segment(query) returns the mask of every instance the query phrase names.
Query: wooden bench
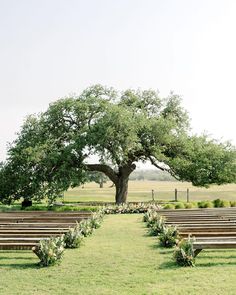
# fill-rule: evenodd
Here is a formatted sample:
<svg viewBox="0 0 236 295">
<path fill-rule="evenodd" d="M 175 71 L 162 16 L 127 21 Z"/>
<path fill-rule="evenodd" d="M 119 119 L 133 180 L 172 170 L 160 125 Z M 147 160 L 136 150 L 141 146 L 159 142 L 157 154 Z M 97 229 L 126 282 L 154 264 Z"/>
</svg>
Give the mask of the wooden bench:
<svg viewBox="0 0 236 295">
<path fill-rule="evenodd" d="M 196 240 L 193 244 L 194 253 L 194 257 L 195 257 L 204 249 L 235 249 L 236 247 L 236 239 L 224 239 L 216 238 L 218 239 L 208 238 L 208 240 Z"/>
<path fill-rule="evenodd" d="M 67 232 L 69 227 L 74 227 L 76 223 L 91 216 L 91 213 L 87 212 L 82 212 L 81 214 L 78 212 L 56 212 L 34 211 L 19 211 L 15 212 L 6 212 L 0 213 L 0 250 L 27 250 L 35 248 L 38 244 L 41 239 L 47 239 L 53 236 L 60 236 L 66 232 Z"/>
<path fill-rule="evenodd" d="M 203 249 L 232 249 L 236 248 L 236 208 L 213 208 L 211 209 L 195 209 L 191 210 L 187 209 L 175 210 L 160 210 L 160 214 L 166 218 L 166 225 L 172 225 L 177 226 L 179 232 L 181 237 L 186 238 L 190 235 L 196 238 L 193 244 L 194 254 L 195 258 Z"/>
</svg>

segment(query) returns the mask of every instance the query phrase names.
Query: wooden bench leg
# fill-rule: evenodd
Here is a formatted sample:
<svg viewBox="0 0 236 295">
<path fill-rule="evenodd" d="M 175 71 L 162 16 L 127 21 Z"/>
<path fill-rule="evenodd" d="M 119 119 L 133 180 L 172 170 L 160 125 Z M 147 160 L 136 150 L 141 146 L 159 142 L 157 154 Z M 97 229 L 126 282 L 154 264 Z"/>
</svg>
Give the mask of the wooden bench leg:
<svg viewBox="0 0 236 295">
<path fill-rule="evenodd" d="M 194 250 L 194 257 L 195 257 L 203 250 L 201 249 L 198 249 Z"/>
<path fill-rule="evenodd" d="M 32 247 L 32 250 L 35 255 L 38 256 L 37 253 L 37 246 L 33 246 L 35 247 Z"/>
</svg>

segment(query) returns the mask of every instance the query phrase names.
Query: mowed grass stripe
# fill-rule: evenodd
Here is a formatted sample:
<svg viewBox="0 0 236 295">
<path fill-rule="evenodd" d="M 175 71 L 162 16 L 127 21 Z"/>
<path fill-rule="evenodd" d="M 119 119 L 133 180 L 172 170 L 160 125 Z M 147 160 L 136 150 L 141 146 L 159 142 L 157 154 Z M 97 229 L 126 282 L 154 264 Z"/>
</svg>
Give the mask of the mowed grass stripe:
<svg viewBox="0 0 236 295">
<path fill-rule="evenodd" d="M 38 294 L 42 295 L 51 294 L 100 294 L 215 294 L 236 294 L 235 270 L 236 266 L 236 250 L 206 251 L 201 253 L 198 258 L 196 268 L 177 268 L 172 260 L 173 249 L 165 249 L 157 247 L 157 238 L 147 236 L 147 230 L 142 220 L 142 215 L 112 215 L 106 216 L 101 228 L 95 231 L 94 235 L 85 239 L 85 244 L 79 249 L 67 250 L 61 265 L 48 268 L 38 268 L 35 264 L 38 260 L 31 252 L 0 252 L 0 275 L 1 279 L 0 294 Z"/>
</svg>

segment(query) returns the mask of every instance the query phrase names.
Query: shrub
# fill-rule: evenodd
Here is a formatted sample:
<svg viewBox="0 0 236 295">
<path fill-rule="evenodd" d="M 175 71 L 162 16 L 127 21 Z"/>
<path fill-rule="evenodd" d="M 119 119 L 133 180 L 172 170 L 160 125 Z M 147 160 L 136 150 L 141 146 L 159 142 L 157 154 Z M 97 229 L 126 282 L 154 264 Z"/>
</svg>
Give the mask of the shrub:
<svg viewBox="0 0 236 295">
<path fill-rule="evenodd" d="M 184 239 L 180 241 L 175 251 L 174 252 L 173 257 L 176 263 L 181 266 L 191 266 L 191 267 L 195 266 L 195 262 L 193 246 L 193 241 L 195 241 L 191 238 L 189 236 L 187 240 Z"/>
<path fill-rule="evenodd" d="M 176 227 L 173 226 L 163 227 L 163 231 L 164 232 L 160 233 L 159 238 L 160 245 L 164 247 L 172 247 L 176 245 L 178 243 L 179 237 L 178 231 Z"/>
<path fill-rule="evenodd" d="M 175 209 L 175 205 L 173 204 L 166 204 L 164 207 L 164 209 Z"/>
<path fill-rule="evenodd" d="M 185 207 L 183 203 L 181 201 L 180 203 L 178 203 L 175 205 L 175 209 L 185 209 Z"/>
<path fill-rule="evenodd" d="M 217 199 L 213 200 L 214 207 L 218 208 L 221 207 L 222 207 L 222 200 L 220 199 Z"/>
<path fill-rule="evenodd" d="M 165 218 L 161 216 L 160 216 L 158 220 L 153 224 L 152 225 L 149 230 L 149 234 L 153 236 L 156 236 L 160 234 L 164 231 L 165 225 Z"/>
<path fill-rule="evenodd" d="M 230 201 L 230 207 L 236 207 L 236 201 Z"/>
<path fill-rule="evenodd" d="M 214 207 L 218 208 L 221 207 L 230 207 L 230 202 L 226 200 L 216 199 L 214 200 L 213 201 Z"/>
<path fill-rule="evenodd" d="M 145 211 L 143 218 L 143 221 L 149 223 L 149 222 L 153 217 L 153 215 L 157 215 L 157 212 L 156 211 L 152 209 L 148 209 L 146 213 Z"/>
<path fill-rule="evenodd" d="M 198 206 L 197 202 L 191 202 L 193 208 L 197 208 Z"/>
<path fill-rule="evenodd" d="M 64 235 L 64 239 L 65 247 L 68 248 L 76 248 L 80 247 L 81 244 L 83 240 L 83 236 L 80 230 L 79 231 L 79 226 L 74 227 L 76 228 L 69 228 L 69 229 Z"/>
<path fill-rule="evenodd" d="M 230 202 L 226 200 L 222 200 L 221 207 L 230 207 Z"/>
<path fill-rule="evenodd" d="M 94 230 L 92 226 L 91 221 L 90 219 L 86 219 L 88 220 L 83 220 L 78 224 L 78 228 L 81 233 L 84 237 L 86 237 L 92 234 L 93 230 Z"/>
<path fill-rule="evenodd" d="M 148 211 L 144 213 L 143 218 L 143 222 L 147 222 L 150 216 L 151 212 L 151 210 L 148 210 Z"/>
<path fill-rule="evenodd" d="M 193 204 L 191 203 L 184 203 L 185 209 L 189 209 L 193 208 Z"/>
<path fill-rule="evenodd" d="M 147 227 L 152 227 L 155 223 L 159 222 L 160 219 L 164 217 L 160 217 L 162 216 L 160 215 L 155 211 L 151 211 L 146 223 L 147 223 Z"/>
<path fill-rule="evenodd" d="M 213 208 L 213 203 L 210 201 L 201 201 L 199 202 L 198 203 L 198 207 L 201 208 Z"/>
<path fill-rule="evenodd" d="M 34 253 L 37 255 L 40 260 L 40 265 L 42 266 L 46 266 L 53 265 L 61 260 L 62 257 L 64 252 L 64 236 L 60 236 L 62 237 L 52 237 L 49 239 L 41 239 L 38 246 L 33 248 Z"/>
<path fill-rule="evenodd" d="M 206 201 L 204 204 L 204 208 L 213 208 L 213 203 L 210 201 Z"/>
<path fill-rule="evenodd" d="M 90 218 L 91 226 L 92 228 L 96 229 L 100 227 L 102 222 L 103 218 L 104 215 L 102 211 L 98 211 L 98 212 L 92 214 L 92 217 Z"/>
<path fill-rule="evenodd" d="M 222 200 L 218 199 L 214 199 L 216 200 L 213 200 L 214 207 L 218 208 L 223 206 L 220 205 L 222 204 Z"/>
<path fill-rule="evenodd" d="M 200 201 L 197 203 L 199 209 L 200 208 L 204 208 L 205 204 L 205 202 L 204 201 Z"/>
</svg>

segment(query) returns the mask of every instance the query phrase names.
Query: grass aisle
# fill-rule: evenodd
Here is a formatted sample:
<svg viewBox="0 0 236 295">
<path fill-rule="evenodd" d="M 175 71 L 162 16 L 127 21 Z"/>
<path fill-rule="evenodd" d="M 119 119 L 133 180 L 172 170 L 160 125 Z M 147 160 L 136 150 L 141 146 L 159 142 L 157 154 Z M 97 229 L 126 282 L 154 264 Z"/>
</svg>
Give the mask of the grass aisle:
<svg viewBox="0 0 236 295">
<path fill-rule="evenodd" d="M 79 249 L 67 250 L 61 265 L 48 268 L 38 268 L 35 264 L 38 260 L 31 252 L 12 252 L 0 251 L 0 294 L 40 295 L 71 294 L 87 295 L 98 294 L 104 295 L 109 294 L 159 294 L 225 294 L 230 295 L 236 294 L 236 251 L 206 251 L 198 256 L 196 268 L 177 268 L 171 260 L 172 254 L 172 249 L 162 249 L 158 247 L 156 238 L 147 236 L 145 226 L 141 221 L 141 215 L 112 215 L 106 216 L 101 228 L 96 231 L 93 236 L 85 240 L 85 244 Z"/>
</svg>

